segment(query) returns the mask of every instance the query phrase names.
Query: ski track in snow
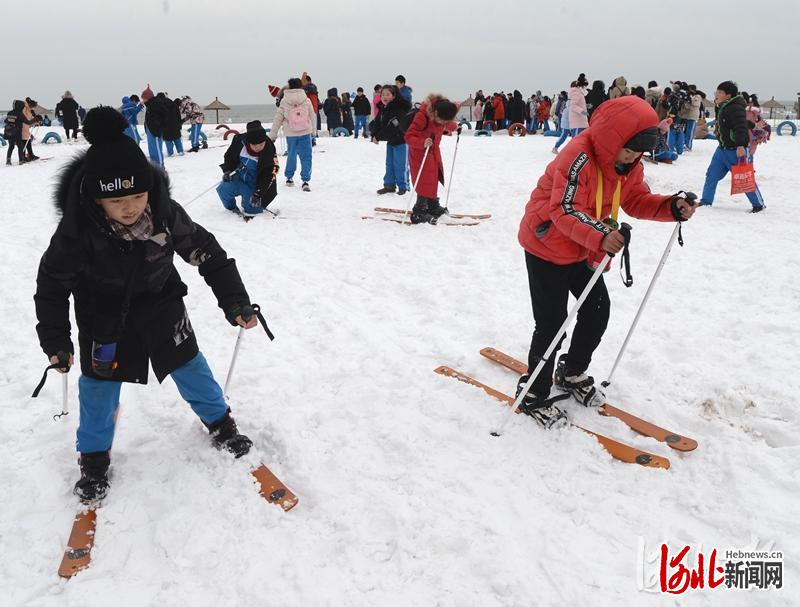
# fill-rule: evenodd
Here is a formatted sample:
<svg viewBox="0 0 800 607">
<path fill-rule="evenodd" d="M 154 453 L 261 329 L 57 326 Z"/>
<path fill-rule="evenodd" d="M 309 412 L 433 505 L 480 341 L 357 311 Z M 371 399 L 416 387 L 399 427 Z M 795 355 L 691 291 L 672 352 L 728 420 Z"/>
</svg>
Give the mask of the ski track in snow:
<svg viewBox="0 0 800 607">
<path fill-rule="evenodd" d="M 310 193 L 278 186 L 282 220 L 259 217 L 247 224 L 223 210 L 213 190 L 187 208 L 194 220 L 211 230 L 237 263 L 253 301 L 260 303 L 277 340 L 270 344 L 261 330 L 247 332 L 231 387 L 231 406 L 242 430 L 253 438 L 259 456 L 301 499 L 288 514 L 260 499 L 243 464 L 212 450 L 204 429 L 168 379 L 163 385 L 126 386 L 112 459 L 113 487 L 99 515 L 92 567 L 67 582 L 56 576 L 77 502 L 71 492 L 76 476 L 77 372 L 69 374 L 71 415 L 54 424 L 60 405 L 60 381 L 53 375 L 38 400 L 29 397 L 46 362 L 38 346 L 32 297 L 38 263 L 57 221 L 50 202 L 56 171 L 81 145 L 36 146 L 51 162 L 0 169 L 3 216 L 0 255 L 7 287 L 2 299 L 1 446 L 0 596 L 4 605 L 262 605 L 791 605 L 800 551 L 800 524 L 790 510 L 798 495 L 798 472 L 786 464 L 800 453 L 797 409 L 800 289 L 796 286 L 797 238 L 793 220 L 797 178 L 788 173 L 800 158 L 796 138 L 778 137 L 757 152 L 757 175 L 769 209 L 751 217 L 745 197 L 728 197 L 729 180 L 721 182 L 714 209 L 702 208 L 684 228 L 685 248 L 675 246 L 607 396 L 612 403 L 700 441 L 698 450 L 684 455 L 568 401 L 566 407 L 576 422 L 672 460 L 668 472 L 615 462 L 593 439 L 576 430 L 541 432 L 527 418 L 515 418 L 502 439 L 488 436 L 507 411 L 478 389 L 432 373 L 445 363 L 511 394 L 517 377 L 478 355 L 489 344 L 524 360 L 533 328 L 523 254 L 515 238 L 527 197 L 552 156 L 550 138 L 474 138 L 464 131 L 449 205 L 454 212 L 492 212 L 493 218 L 476 227 L 406 226 L 360 219 L 376 206 L 405 207 L 408 198 L 373 194 L 382 183 L 385 150 L 363 140 L 319 138 Z M 673 597 L 636 589 L 639 540 L 654 554 L 662 540 L 679 549 L 686 543 L 722 550 L 774 543 L 785 555 L 783 592 L 704 590 Z M 612 320 L 590 371 L 600 380 L 607 374 L 669 237 L 672 225 L 632 220 L 633 289 L 622 287 L 616 267 L 605 276 L 612 295 Z M 189 292 L 186 302 L 200 345 L 222 383 L 236 338 L 197 271 L 175 258 Z M 644 164 L 654 192 L 699 191 L 715 142 L 701 141 L 674 166 Z M 188 201 L 219 178 L 223 148 L 167 159 L 175 200 Z M 444 139 L 443 158 L 448 171 L 456 138 Z"/>
</svg>

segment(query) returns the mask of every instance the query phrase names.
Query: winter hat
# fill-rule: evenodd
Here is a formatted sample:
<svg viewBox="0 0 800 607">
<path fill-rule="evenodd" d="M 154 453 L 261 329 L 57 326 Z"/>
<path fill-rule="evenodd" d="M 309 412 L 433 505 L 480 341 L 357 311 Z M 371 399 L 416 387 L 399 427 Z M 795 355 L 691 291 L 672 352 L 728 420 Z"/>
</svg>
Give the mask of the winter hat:
<svg viewBox="0 0 800 607">
<path fill-rule="evenodd" d="M 327 93 L 329 97 L 337 97 L 338 95 L 338 89 L 334 87 L 328 90 Z"/>
<path fill-rule="evenodd" d="M 434 108 L 439 118 L 449 121 L 455 117 L 458 110 L 457 106 L 449 100 L 445 99 L 440 99 L 435 103 Z"/>
<path fill-rule="evenodd" d="M 145 103 L 146 103 L 151 99 L 154 97 L 154 93 L 150 87 L 149 82 L 146 89 L 142 91 L 141 96 L 141 100 Z"/>
<path fill-rule="evenodd" d="M 651 127 L 639 132 L 626 142 L 623 147 L 636 152 L 642 152 L 652 151 L 656 146 L 658 141 L 659 131 L 658 127 Z"/>
<path fill-rule="evenodd" d="M 246 124 L 246 142 L 251 145 L 256 145 L 265 142 L 267 138 L 266 132 L 259 120 L 254 120 Z"/>
<path fill-rule="evenodd" d="M 281 90 L 278 86 L 269 84 L 271 85 L 268 85 L 268 89 L 270 93 L 273 97 L 278 97 L 278 94 L 279 96 Z"/>
<path fill-rule="evenodd" d="M 150 190 L 153 185 L 153 170 L 147 159 L 137 144 L 125 134 L 129 122 L 113 107 L 99 106 L 92 109 L 87 113 L 83 127 L 84 136 L 92 144 L 84 157 L 84 168 L 83 191 L 89 196 L 95 198 L 113 198 L 142 193 Z"/>
<path fill-rule="evenodd" d="M 72 99 L 73 97 L 72 93 L 68 90 L 67 89 L 63 95 L 62 94 L 62 99 Z"/>
<path fill-rule="evenodd" d="M 396 82 L 400 82 L 403 84 L 407 83 L 406 82 L 406 80 L 404 76 L 402 75 L 397 75 L 395 79 Z"/>
<path fill-rule="evenodd" d="M 363 93 L 364 91 L 363 87 L 358 87 L 356 91 L 358 93 Z"/>
</svg>

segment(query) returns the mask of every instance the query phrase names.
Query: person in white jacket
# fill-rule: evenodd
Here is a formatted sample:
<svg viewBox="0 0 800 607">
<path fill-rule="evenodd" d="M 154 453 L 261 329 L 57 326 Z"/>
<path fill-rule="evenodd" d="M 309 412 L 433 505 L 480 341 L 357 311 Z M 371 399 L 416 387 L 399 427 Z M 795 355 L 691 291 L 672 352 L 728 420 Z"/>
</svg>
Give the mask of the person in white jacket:
<svg viewBox="0 0 800 607">
<path fill-rule="evenodd" d="M 312 166 L 312 137 L 317 137 L 316 122 L 316 116 L 311 102 L 308 98 L 299 78 L 290 78 L 271 128 L 269 136 L 273 142 L 277 139 L 279 131 L 282 127 L 287 139 L 288 153 L 285 170 L 286 186 L 294 186 L 293 178 L 297 165 L 297 158 L 299 155 L 301 166 L 300 173 L 303 191 L 310 191 L 309 183 L 311 178 Z"/>
</svg>

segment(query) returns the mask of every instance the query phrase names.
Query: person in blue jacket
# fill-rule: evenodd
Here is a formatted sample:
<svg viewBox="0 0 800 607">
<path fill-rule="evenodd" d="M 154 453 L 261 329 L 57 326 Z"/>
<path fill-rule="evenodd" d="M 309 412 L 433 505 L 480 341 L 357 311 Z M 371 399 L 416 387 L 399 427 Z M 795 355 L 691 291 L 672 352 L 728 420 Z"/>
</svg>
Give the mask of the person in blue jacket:
<svg viewBox="0 0 800 607">
<path fill-rule="evenodd" d="M 397 88 L 400 96 L 401 96 L 407 100 L 409 104 L 413 104 L 412 96 L 413 90 L 406 85 L 406 78 L 402 74 L 395 77 L 395 85 Z"/>
<path fill-rule="evenodd" d="M 124 133 L 138 144 L 141 140 L 138 130 L 138 115 L 144 107 L 137 95 L 133 95 L 122 97 L 122 103 L 121 112 L 128 122 L 128 128 Z"/>
<path fill-rule="evenodd" d="M 279 162 L 274 144 L 268 137 L 259 119 L 247 123 L 245 133 L 235 135 L 224 157 L 224 161 L 220 166 L 223 172 L 223 178 L 216 190 L 225 208 L 230 211 L 247 217 L 262 213 L 277 194 L 276 177 L 279 171 Z M 236 196 L 242 196 L 242 212 L 236 206 Z"/>
</svg>

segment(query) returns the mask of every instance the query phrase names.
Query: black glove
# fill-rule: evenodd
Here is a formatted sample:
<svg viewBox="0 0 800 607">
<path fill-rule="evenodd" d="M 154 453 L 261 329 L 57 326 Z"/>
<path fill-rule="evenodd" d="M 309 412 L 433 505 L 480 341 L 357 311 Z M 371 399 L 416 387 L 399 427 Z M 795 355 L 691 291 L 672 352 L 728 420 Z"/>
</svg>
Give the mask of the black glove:
<svg viewBox="0 0 800 607">
<path fill-rule="evenodd" d="M 235 171 L 225 171 L 223 172 L 222 181 L 225 182 L 230 182 L 233 178 Z"/>
<path fill-rule="evenodd" d="M 256 191 L 251 197 L 249 202 L 251 206 L 257 207 L 261 207 L 262 203 L 261 195 L 260 191 Z"/>
<path fill-rule="evenodd" d="M 685 221 L 678 206 L 678 200 L 685 200 L 691 204 L 695 204 L 698 196 L 692 192 L 681 192 L 677 195 L 672 197 L 671 202 L 671 212 L 674 219 L 679 222 Z"/>
<path fill-rule="evenodd" d="M 249 303 L 245 303 L 243 304 L 236 304 L 225 310 L 225 317 L 232 326 L 238 326 L 236 319 L 240 315 L 246 322 L 253 315 L 253 309 Z"/>
</svg>

